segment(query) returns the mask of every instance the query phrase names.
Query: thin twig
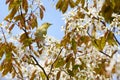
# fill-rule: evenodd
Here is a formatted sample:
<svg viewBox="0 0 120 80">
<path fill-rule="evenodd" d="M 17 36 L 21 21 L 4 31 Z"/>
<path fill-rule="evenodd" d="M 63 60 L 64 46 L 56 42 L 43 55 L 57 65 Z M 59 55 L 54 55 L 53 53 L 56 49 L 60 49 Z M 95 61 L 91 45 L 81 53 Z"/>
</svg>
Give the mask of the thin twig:
<svg viewBox="0 0 120 80">
<path fill-rule="evenodd" d="M 4 32 L 2 27 L 0 27 L 1 29 L 1 31 L 3 35 L 3 37 L 5 41 L 6 44 L 7 42 Z"/>
<path fill-rule="evenodd" d="M 110 58 L 112 57 L 102 51 L 99 50 L 99 52 L 100 52 Z M 89 33 L 89 26 L 87 31 L 88 37 L 89 35 L 92 40 L 92 37 Z M 93 40 L 97 46 L 99 46 L 95 40 L 96 39 Z"/>
<path fill-rule="evenodd" d="M 116 37 L 114 33 L 113 35 L 115 40 L 120 46 L 120 43 Z"/>
<path fill-rule="evenodd" d="M 47 75 L 49 76 L 53 68 L 53 66 L 58 59 L 63 49 L 62 47 L 56 58 L 54 62 L 52 63 L 49 74 Z"/>
<path fill-rule="evenodd" d="M 46 72 L 43 67 L 39 64 L 36 58 L 32 55 L 30 55 L 34 60 L 36 63 L 36 65 L 40 67 L 45 75 L 47 79 L 48 80 L 49 80 L 49 78 Z"/>
<path fill-rule="evenodd" d="M 106 56 L 110 58 L 112 57 L 102 51 L 98 51 L 100 52 Z"/>
</svg>

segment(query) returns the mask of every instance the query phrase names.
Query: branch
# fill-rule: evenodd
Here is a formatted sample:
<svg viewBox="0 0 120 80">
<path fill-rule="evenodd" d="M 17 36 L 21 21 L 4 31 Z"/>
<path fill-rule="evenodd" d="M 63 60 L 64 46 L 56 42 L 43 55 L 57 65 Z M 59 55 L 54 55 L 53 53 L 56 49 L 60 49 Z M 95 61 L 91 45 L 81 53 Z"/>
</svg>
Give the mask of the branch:
<svg viewBox="0 0 120 80">
<path fill-rule="evenodd" d="M 61 53 L 63 49 L 62 47 L 56 58 L 54 62 L 52 63 L 49 74 L 47 75 L 49 76 L 53 68 L 53 66 L 58 59 L 60 54 L 61 54 Z"/>
<path fill-rule="evenodd" d="M 120 46 L 120 43 L 116 37 L 114 33 L 113 35 L 115 40 Z"/>
<path fill-rule="evenodd" d="M 29 56 L 32 57 L 36 63 L 36 65 L 40 67 L 45 75 L 47 79 L 48 80 L 49 80 L 49 78 L 43 67 L 39 64 L 36 58 L 32 55 Z"/>
</svg>

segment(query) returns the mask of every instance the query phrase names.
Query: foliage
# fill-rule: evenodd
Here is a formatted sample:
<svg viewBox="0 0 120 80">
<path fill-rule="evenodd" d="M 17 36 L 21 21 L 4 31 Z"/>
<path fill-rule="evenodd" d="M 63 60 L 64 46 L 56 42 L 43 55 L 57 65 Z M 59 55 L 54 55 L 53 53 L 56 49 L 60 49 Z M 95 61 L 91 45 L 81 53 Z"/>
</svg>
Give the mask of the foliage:
<svg viewBox="0 0 120 80">
<path fill-rule="evenodd" d="M 41 42 L 43 46 L 39 47 L 39 46 L 35 44 L 37 43 L 34 38 L 35 38 L 33 34 L 38 26 L 38 16 L 42 20 L 44 16 L 45 7 L 44 6 L 40 0 L 6 0 L 6 5 L 8 5 L 9 14 L 6 16 L 4 20 L 6 21 L 7 25 L 3 24 L 0 24 L 1 35 L 0 40 L 0 60 L 1 58 L 0 71 L 2 72 L 2 76 L 6 76 L 9 72 L 12 76 L 12 78 L 20 79 L 24 80 L 25 79 L 35 80 L 33 79 L 41 80 L 39 79 L 46 80 L 50 80 L 54 79 L 59 80 L 59 79 L 72 80 L 107 80 L 112 79 L 114 73 L 115 74 L 119 77 L 120 77 L 119 68 L 120 70 L 120 61 L 118 60 L 120 51 L 119 50 L 119 46 L 120 44 L 115 35 L 119 35 L 120 29 L 120 14 L 119 16 L 120 10 L 120 0 L 104 0 L 106 1 L 98 0 L 58 0 L 56 4 L 56 9 L 58 9 L 63 13 L 65 21 L 66 22 L 64 26 L 64 34 L 65 32 L 63 39 L 59 41 L 53 38 L 54 37 L 45 36 L 45 40 Z M 18 31 L 22 31 L 21 34 L 17 35 L 12 35 L 13 30 L 16 26 L 18 30 Z M 8 35 L 12 40 L 13 38 L 13 43 L 9 40 Z M 67 12 L 66 12 L 69 6 L 71 10 Z M 117 56 L 118 58 L 115 57 Z"/>
</svg>

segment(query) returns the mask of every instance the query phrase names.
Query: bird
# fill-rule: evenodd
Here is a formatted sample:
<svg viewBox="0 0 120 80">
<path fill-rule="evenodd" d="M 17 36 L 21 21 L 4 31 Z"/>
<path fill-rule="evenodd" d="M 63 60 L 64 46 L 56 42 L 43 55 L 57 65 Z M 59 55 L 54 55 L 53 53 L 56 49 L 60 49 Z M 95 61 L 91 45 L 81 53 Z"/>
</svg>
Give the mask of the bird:
<svg viewBox="0 0 120 80">
<path fill-rule="evenodd" d="M 47 31 L 50 26 L 51 25 L 53 24 L 46 22 L 41 25 L 41 26 L 37 28 L 35 34 L 34 32 L 35 37 L 35 41 L 36 41 L 38 47 L 40 47 L 40 43 L 43 43 L 45 39 L 46 33 L 47 35 Z"/>
</svg>

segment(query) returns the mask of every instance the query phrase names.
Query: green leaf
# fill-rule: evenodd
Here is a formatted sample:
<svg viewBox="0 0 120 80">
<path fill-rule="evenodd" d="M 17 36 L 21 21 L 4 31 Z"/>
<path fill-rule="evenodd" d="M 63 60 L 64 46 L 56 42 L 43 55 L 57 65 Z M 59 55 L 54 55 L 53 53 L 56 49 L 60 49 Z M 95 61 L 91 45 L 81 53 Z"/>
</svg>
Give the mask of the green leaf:
<svg viewBox="0 0 120 80">
<path fill-rule="evenodd" d="M 44 73 L 42 72 L 40 72 L 40 78 L 41 76 L 42 80 L 46 80 L 46 77 Z"/>
<path fill-rule="evenodd" d="M 101 38 L 100 45 L 101 50 L 103 50 L 106 43 L 106 38 L 105 37 L 101 37 L 100 40 Z"/>
<path fill-rule="evenodd" d="M 85 0 L 81 0 L 82 7 L 84 7 L 85 3 Z"/>
<path fill-rule="evenodd" d="M 106 22 L 111 22 L 112 18 L 111 16 L 112 16 L 113 11 L 112 6 L 111 8 L 112 3 L 110 3 L 110 0 L 106 0 L 104 3 L 100 12 L 105 19 Z"/>
<path fill-rule="evenodd" d="M 72 48 L 75 54 L 76 54 L 77 50 L 77 44 L 74 38 L 73 37 L 71 44 L 72 42 Z"/>
<path fill-rule="evenodd" d="M 90 40 L 90 37 L 88 36 L 81 36 L 80 39 L 82 42 L 83 43 L 87 44 Z"/>
<path fill-rule="evenodd" d="M 70 61 L 66 63 L 65 68 L 68 68 L 66 69 L 70 68 Z"/>
<path fill-rule="evenodd" d="M 117 45 L 117 43 L 114 39 L 114 36 L 113 32 L 110 31 L 108 34 L 107 39 L 108 44 L 111 45 Z"/>
<path fill-rule="evenodd" d="M 103 50 L 106 43 L 106 37 L 105 36 L 103 37 L 98 38 L 100 39 L 96 39 L 92 40 L 92 42 L 93 46 L 99 50 L 100 51 L 102 51 Z"/>
<path fill-rule="evenodd" d="M 57 58 L 59 59 L 55 62 L 54 67 L 57 68 L 58 68 L 64 65 L 64 63 L 65 63 L 63 58 Z"/>
<path fill-rule="evenodd" d="M 77 64 L 73 66 L 73 70 L 76 70 L 81 66 Z"/>
<path fill-rule="evenodd" d="M 5 49 L 6 49 L 6 45 L 4 43 L 0 43 L 0 59 L 3 57 Z"/>
<path fill-rule="evenodd" d="M 67 71 L 70 76 L 74 76 L 73 70 L 72 72 L 69 68 Z"/>
</svg>

